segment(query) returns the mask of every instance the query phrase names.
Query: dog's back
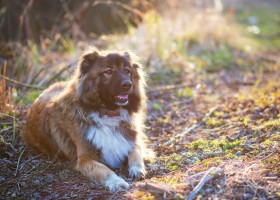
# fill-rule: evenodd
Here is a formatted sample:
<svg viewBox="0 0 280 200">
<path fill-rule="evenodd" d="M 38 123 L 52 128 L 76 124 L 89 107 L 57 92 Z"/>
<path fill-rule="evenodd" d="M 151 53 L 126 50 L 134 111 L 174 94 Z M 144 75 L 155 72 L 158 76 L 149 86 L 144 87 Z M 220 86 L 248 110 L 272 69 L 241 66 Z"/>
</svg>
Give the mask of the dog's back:
<svg viewBox="0 0 280 200">
<path fill-rule="evenodd" d="M 32 105 L 29 111 L 27 119 L 26 124 L 21 132 L 22 137 L 27 144 L 35 148 L 41 152 L 48 154 L 52 154 L 57 152 L 58 148 L 56 144 L 53 140 L 49 132 L 45 122 L 48 120 L 48 108 L 52 103 L 52 99 L 62 92 L 65 88 L 68 82 L 60 82 L 52 85 L 41 94 Z"/>
</svg>

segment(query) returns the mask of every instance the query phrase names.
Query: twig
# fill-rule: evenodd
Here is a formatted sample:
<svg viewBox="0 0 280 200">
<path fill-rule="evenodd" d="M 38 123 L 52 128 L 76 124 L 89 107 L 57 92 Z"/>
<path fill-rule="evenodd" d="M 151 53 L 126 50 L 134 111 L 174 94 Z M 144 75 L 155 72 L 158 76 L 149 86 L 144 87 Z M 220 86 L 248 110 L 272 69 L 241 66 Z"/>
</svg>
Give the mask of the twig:
<svg viewBox="0 0 280 200">
<path fill-rule="evenodd" d="M 0 117 L 4 116 L 9 117 L 16 120 L 17 121 L 19 120 L 15 117 L 4 113 L 0 112 Z"/>
<path fill-rule="evenodd" d="M 21 171 L 26 164 L 31 161 L 43 155 L 41 154 L 38 155 L 33 157 L 22 163 L 19 168 L 19 171 Z"/>
<path fill-rule="evenodd" d="M 144 14 L 139 10 L 127 5 L 117 1 L 108 0 L 106 1 L 96 1 L 92 3 L 92 5 L 93 7 L 99 4 L 115 5 L 120 7 L 123 8 L 123 9 L 133 13 L 142 18 L 144 17 Z"/>
<path fill-rule="evenodd" d="M 191 83 L 187 82 L 184 82 L 184 83 L 172 85 L 162 86 L 151 89 L 148 90 L 147 93 L 150 94 L 157 92 L 163 91 L 167 91 L 181 88 L 185 87 L 189 87 L 192 86 Z"/>
<path fill-rule="evenodd" d="M 60 153 L 61 150 L 59 150 L 55 155 L 51 161 L 51 163 L 50 163 L 43 169 L 38 172 L 37 172 L 33 174 L 28 175 L 24 175 L 20 177 L 12 179 L 0 184 L 0 186 L 2 186 L 9 183 L 14 181 L 18 181 L 20 178 L 24 178 L 33 177 L 42 173 L 46 171 L 49 167 L 53 165 L 57 158 L 59 153 Z M 34 169 L 32 167 L 32 169 L 30 171 Z"/>
<path fill-rule="evenodd" d="M 57 78 L 65 71 L 73 65 L 75 63 L 71 63 L 65 66 L 57 73 L 48 80 L 46 84 L 45 82 L 45 85 L 49 85 L 51 83 Z"/>
<path fill-rule="evenodd" d="M 22 83 L 16 80 L 10 78 L 1 74 L 0 73 L 0 77 L 1 77 L 8 81 L 18 85 L 21 86 L 29 88 L 38 89 L 43 89 L 43 88 L 38 86 L 26 84 L 27 83 Z"/>
<path fill-rule="evenodd" d="M 108 199 L 111 200 L 112 200 L 116 194 L 120 192 L 122 189 L 120 188 Z"/>
<path fill-rule="evenodd" d="M 205 174 L 197 185 L 189 195 L 188 194 L 187 200 L 192 200 L 196 197 L 198 193 L 202 188 L 205 184 L 205 183 L 214 178 L 217 174 L 221 172 L 222 170 L 221 168 L 211 167 Z"/>
<path fill-rule="evenodd" d="M 260 158 L 260 160 L 264 160 L 270 157 L 275 153 L 280 150 L 276 149 L 278 148 L 275 148 L 274 151 L 269 154 L 265 156 Z"/>
<path fill-rule="evenodd" d="M 178 106 L 182 104 L 189 104 L 194 101 L 193 100 L 192 98 L 189 98 L 181 101 L 179 101 L 173 102 L 165 106 L 166 109 L 170 108 L 174 106 Z"/>
<path fill-rule="evenodd" d="M 28 4 L 27 5 L 24 9 L 22 14 L 19 18 L 19 33 L 21 37 L 21 35 L 22 30 L 23 22 L 29 11 L 32 7 L 34 0 L 29 0 Z"/>
<path fill-rule="evenodd" d="M 1 143 L 2 142 L 7 145 L 9 145 L 16 153 L 17 151 L 13 146 L 11 143 L 7 142 L 6 142 L 2 136 L 0 136 Z"/>
<path fill-rule="evenodd" d="M 18 181 L 20 178 L 24 178 L 33 177 L 40 174 L 44 172 L 52 166 L 57 159 L 59 154 L 60 152 L 61 154 L 62 149 L 60 148 L 56 153 L 50 163 L 43 169 L 38 172 L 34 173 L 35 174 L 25 175 L 21 177 L 15 178 L 11 180 L 9 180 L 3 183 L 0 183 L 0 186 L 2 186 L 9 183 L 14 181 Z M 67 144 L 69 142 L 70 138 L 70 136 L 65 143 Z M 33 169 L 32 167 L 31 171 Z"/>
<path fill-rule="evenodd" d="M 13 128 L 14 127 L 10 127 L 0 130 L 0 134 L 1 133 L 12 130 Z"/>
<path fill-rule="evenodd" d="M 177 139 L 181 139 L 182 138 L 186 135 L 190 133 L 190 132 L 194 130 L 198 127 L 204 124 L 208 117 L 212 115 L 217 109 L 217 107 L 210 109 L 210 111 L 205 115 L 201 121 L 193 125 L 189 128 L 186 128 L 182 133 L 178 134 L 172 138 L 168 141 L 163 144 L 163 146 L 170 145 Z"/>
<path fill-rule="evenodd" d="M 66 0 L 60 0 L 60 1 L 62 4 L 63 8 L 69 15 L 69 19 L 72 24 L 76 26 L 78 25 L 73 14 L 70 9 L 68 5 L 65 1 Z"/>
<path fill-rule="evenodd" d="M 145 182 L 144 184 L 139 184 L 138 183 L 137 188 L 139 188 L 139 190 L 143 191 L 147 191 L 151 193 L 153 193 L 159 195 L 161 194 L 166 195 L 166 193 L 168 194 L 172 194 L 173 190 L 169 185 L 163 185 L 163 186 L 152 183 Z"/>
<path fill-rule="evenodd" d="M 18 159 L 17 164 L 16 170 L 14 176 L 18 176 L 17 175 L 19 169 L 19 166 L 21 158 L 22 157 L 24 152 L 25 152 L 26 148 L 26 146 L 21 153 Z"/>
<path fill-rule="evenodd" d="M 16 127 L 17 129 L 16 121 L 15 112 L 13 112 L 13 128 L 12 141 L 12 145 L 15 146 L 16 140 Z"/>
</svg>

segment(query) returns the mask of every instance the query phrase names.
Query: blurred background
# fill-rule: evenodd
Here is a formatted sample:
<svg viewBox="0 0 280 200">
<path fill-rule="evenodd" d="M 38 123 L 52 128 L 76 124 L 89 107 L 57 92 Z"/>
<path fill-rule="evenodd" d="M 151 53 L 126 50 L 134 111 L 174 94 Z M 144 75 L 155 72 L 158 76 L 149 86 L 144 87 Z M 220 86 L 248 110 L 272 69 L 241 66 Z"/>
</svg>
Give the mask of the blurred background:
<svg viewBox="0 0 280 200">
<path fill-rule="evenodd" d="M 90 45 L 94 45 L 102 49 L 130 49 L 141 57 L 146 67 L 158 76 L 165 75 L 168 71 L 179 72 L 187 67 L 206 68 L 207 71 L 214 71 L 223 68 L 231 68 L 235 53 L 232 49 L 237 49 L 249 55 L 268 46 L 275 49 L 279 48 L 279 0 L 264 1 L 252 0 L 199 0 L 195 1 L 189 0 L 151 0 L 147 1 L 133 0 L 102 1 L 92 0 L 81 1 L 77 0 L 61 0 L 57 1 L 37 0 L 0 0 L 0 64 L 2 72 L 6 62 L 6 75 L 26 84 L 35 84 L 39 87 L 44 87 L 55 81 L 68 75 L 82 51 Z"/>
</svg>

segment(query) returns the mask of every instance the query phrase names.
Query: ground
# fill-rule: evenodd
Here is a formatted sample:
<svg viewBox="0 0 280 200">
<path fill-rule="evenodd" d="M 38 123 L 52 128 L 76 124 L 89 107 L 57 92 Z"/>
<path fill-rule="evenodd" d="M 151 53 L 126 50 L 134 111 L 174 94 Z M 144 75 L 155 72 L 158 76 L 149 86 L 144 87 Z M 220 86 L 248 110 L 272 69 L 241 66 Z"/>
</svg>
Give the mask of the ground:
<svg viewBox="0 0 280 200">
<path fill-rule="evenodd" d="M 1 85 L 12 83 L 13 88 L 6 92 L 1 101 L 5 103 L 1 114 L 0 149 L 0 199 L 181 199 L 191 199 L 193 189 L 198 189 L 197 199 L 280 199 L 280 165 L 279 161 L 280 151 L 279 145 L 280 137 L 280 46 L 279 31 L 280 17 L 279 13 L 280 5 L 275 1 L 255 4 L 248 0 L 248 5 L 227 5 L 223 11 L 188 8 L 189 13 L 177 10 L 159 14 L 153 11 L 147 14 L 145 21 L 137 28 L 131 27 L 126 35 L 111 35 L 93 39 L 88 42 L 73 41 L 58 35 L 55 42 L 57 46 L 48 41 L 39 45 L 30 42 L 25 46 L 13 46 L 14 54 L 17 58 L 6 63 L 6 72 L 2 71 L 3 77 L 13 76 L 13 80 L 1 79 Z M 91 182 L 73 170 L 74 163 L 64 162 L 55 158 L 42 155 L 26 147 L 19 136 L 19 132 L 25 120 L 27 109 L 44 87 L 58 80 L 66 80 L 74 70 L 76 60 L 87 43 L 103 48 L 114 49 L 133 49 L 141 58 L 147 74 L 149 104 L 146 124 L 147 128 L 146 133 L 150 141 L 149 145 L 156 153 L 155 161 L 146 164 L 148 173 L 144 180 L 130 180 L 126 169 L 117 170 L 118 174 L 131 183 L 131 188 L 125 192 L 110 193 L 106 189 Z M 195 187 L 201 180 L 203 183 L 202 188 Z M 209 177 L 207 182 L 202 181 Z"/>
</svg>

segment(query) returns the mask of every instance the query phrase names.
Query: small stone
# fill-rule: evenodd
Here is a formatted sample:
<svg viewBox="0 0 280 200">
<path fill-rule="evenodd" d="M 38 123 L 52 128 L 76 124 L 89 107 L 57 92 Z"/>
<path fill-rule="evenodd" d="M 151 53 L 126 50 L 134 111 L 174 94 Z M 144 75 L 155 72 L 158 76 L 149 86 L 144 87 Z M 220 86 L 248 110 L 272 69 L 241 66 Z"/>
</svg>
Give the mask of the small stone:
<svg viewBox="0 0 280 200">
<path fill-rule="evenodd" d="M 72 198 L 77 197 L 78 197 L 78 194 L 75 194 L 71 193 L 70 197 Z"/>
<path fill-rule="evenodd" d="M 0 183 L 1 183 L 5 181 L 5 177 L 4 176 L 0 176 Z"/>
<path fill-rule="evenodd" d="M 35 192 L 31 195 L 35 198 L 37 198 L 41 196 L 41 193 L 37 192 Z"/>
<path fill-rule="evenodd" d="M 66 194 L 63 195 L 62 199 L 67 199 L 71 197 L 71 195 L 66 193 Z"/>
<path fill-rule="evenodd" d="M 147 164 L 147 168 L 151 170 L 155 170 L 159 168 L 160 166 L 156 164 L 152 165 L 153 164 Z"/>
<path fill-rule="evenodd" d="M 208 188 L 207 189 L 206 187 L 205 192 L 209 194 L 213 192 L 214 190 L 214 189 L 210 187 Z"/>
<path fill-rule="evenodd" d="M 54 176 L 51 174 L 47 174 L 45 178 L 45 181 L 48 183 L 52 183 L 54 180 Z"/>
<path fill-rule="evenodd" d="M 23 187 L 25 187 L 27 185 L 26 182 L 19 182 L 19 185 Z"/>
<path fill-rule="evenodd" d="M 16 197 L 16 195 L 17 197 L 16 192 L 13 192 L 11 196 L 12 197 Z"/>
<path fill-rule="evenodd" d="M 242 195 L 242 199 L 246 200 L 253 199 L 253 195 L 250 193 L 246 193 Z"/>
<path fill-rule="evenodd" d="M 37 186 L 41 185 L 41 181 L 37 179 L 36 179 L 32 181 L 33 184 Z"/>
<path fill-rule="evenodd" d="M 237 151 L 236 154 L 237 156 L 241 156 L 242 154 L 242 152 L 241 151 Z"/>
</svg>

